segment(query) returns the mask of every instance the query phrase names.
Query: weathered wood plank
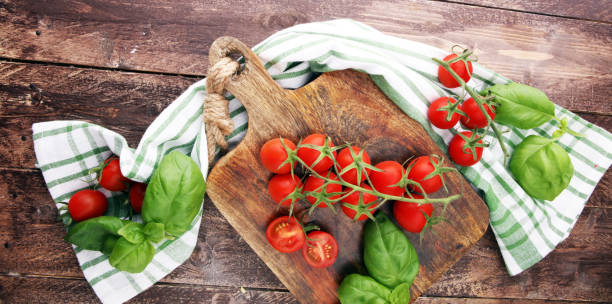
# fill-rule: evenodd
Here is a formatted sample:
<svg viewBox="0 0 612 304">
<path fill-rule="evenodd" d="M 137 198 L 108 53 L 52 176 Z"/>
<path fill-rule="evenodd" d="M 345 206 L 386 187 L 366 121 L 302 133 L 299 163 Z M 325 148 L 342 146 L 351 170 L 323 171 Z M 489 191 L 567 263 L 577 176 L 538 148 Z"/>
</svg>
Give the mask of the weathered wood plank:
<svg viewBox="0 0 612 304">
<path fill-rule="evenodd" d="M 288 291 L 276 291 L 256 290 L 245 288 L 243 293 L 239 287 L 226 287 L 191 285 L 178 285 L 161 283 L 153 286 L 126 303 L 220 303 L 248 303 L 253 304 L 262 303 L 271 304 L 278 303 L 289 304 L 298 303 Z M 100 303 L 85 280 L 39 277 L 20 277 L 0 275 L 0 302 L 5 303 Z M 486 298 L 440 297 L 432 297 L 422 296 L 414 304 L 566 304 L 571 302 L 566 301 L 530 299 Z M 586 301 L 585 304 L 595 304 L 596 302 Z M 37 293 L 31 293 L 34 289 Z"/>
<path fill-rule="evenodd" d="M 609 112 L 608 96 L 612 95 L 611 78 L 608 68 L 612 62 L 611 24 L 592 22 L 449 3 L 426 1 L 327 1 L 280 3 L 270 0 L 259 1 L 249 6 L 237 1 L 216 2 L 212 5 L 204 5 L 191 0 L 165 0 L 128 2 L 120 1 L 89 1 L 85 3 L 59 0 L 40 2 L 35 0 L 21 1 L 10 0 L 0 6 L 0 53 L 1 57 L 128 69 L 203 75 L 207 67 L 207 51 L 213 40 L 222 35 L 235 36 L 251 46 L 278 30 L 299 23 L 332 19 L 337 17 L 350 18 L 367 23 L 386 33 L 431 44 L 446 49 L 457 43 L 475 48 L 482 64 L 512 79 L 542 88 L 554 101 L 564 106 L 587 105 L 594 111 Z"/>
<path fill-rule="evenodd" d="M 564 300 L 590 300 L 605 301 L 612 291 L 609 279 L 612 275 L 612 257 L 608 247 L 612 222 L 610 215 L 610 193 L 601 193 L 602 201 L 608 208 L 586 207 L 569 238 L 540 263 L 524 273 L 514 277 L 507 276 L 494 235 L 490 231 L 452 268 L 436 283 L 426 291 L 425 296 L 553 299 Z M 0 170 L 0 227 L 0 273 L 11 273 L 80 278 L 82 275 L 70 246 L 62 240 L 64 232 L 60 223 L 55 220 L 57 214 L 45 188 L 40 174 L 34 171 Z M 240 286 L 261 288 L 284 289 L 284 287 L 219 213 L 208 199 L 205 204 L 203 223 L 195 252 L 188 261 L 163 280 L 162 282 L 207 285 Z M 608 179 L 612 174 L 610 169 L 607 174 Z"/>
<path fill-rule="evenodd" d="M 73 119 L 90 121 L 114 130 L 126 137 L 131 146 L 135 147 L 147 127 L 162 110 L 190 85 L 195 82 L 197 78 L 136 73 L 116 72 L 58 66 L 21 63 L 0 62 L 0 167 L 21 168 L 34 168 L 35 162 L 32 143 L 31 123 L 60 119 Z M 609 103 L 605 104 L 608 115 L 600 115 L 588 113 L 594 111 L 588 103 L 582 101 L 568 105 L 570 110 L 579 111 L 581 117 L 612 132 L 612 108 Z M 573 98 L 573 93 L 570 91 L 561 99 L 568 100 Z"/>
<path fill-rule="evenodd" d="M 219 287 L 218 286 L 165 284 L 161 283 L 153 286 L 126 303 L 240 303 L 259 303 L 263 304 L 274 303 L 295 303 L 295 300 L 291 294 L 285 291 L 273 291 L 246 289 L 242 291 L 239 286 Z M 76 279 L 37 277 L 20 277 L 0 275 L 0 303 L 101 303 L 84 279 Z"/>
<path fill-rule="evenodd" d="M 454 2 L 464 3 L 503 9 L 509 9 L 535 13 L 574 18 L 591 20 L 608 22 L 612 22 L 612 11 L 609 0 L 584 0 L 580 1 L 568 0 L 557 1 L 535 0 L 522 0 L 518 1 L 514 0 L 459 0 Z"/>
</svg>

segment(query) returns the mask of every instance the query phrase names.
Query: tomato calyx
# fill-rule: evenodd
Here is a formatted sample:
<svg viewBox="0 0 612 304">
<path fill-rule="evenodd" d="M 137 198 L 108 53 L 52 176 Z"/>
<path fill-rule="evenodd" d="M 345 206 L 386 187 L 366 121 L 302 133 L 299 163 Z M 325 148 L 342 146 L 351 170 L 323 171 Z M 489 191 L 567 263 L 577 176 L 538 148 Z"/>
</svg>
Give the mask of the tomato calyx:
<svg viewBox="0 0 612 304">
<path fill-rule="evenodd" d="M 379 200 L 374 200 L 369 202 L 365 202 L 364 197 L 365 193 L 354 189 L 348 193 L 347 196 L 356 192 L 358 193 L 358 199 L 357 204 L 351 204 L 344 202 L 342 204 L 343 207 L 353 210 L 355 214 L 352 219 L 355 222 L 359 221 L 363 214 L 372 220 L 375 221 L 373 214 L 377 205 L 379 205 Z"/>
<path fill-rule="evenodd" d="M 448 100 L 448 104 L 437 109 L 436 111 L 447 111 L 447 114 L 446 121 L 449 122 L 451 121 L 454 114 L 456 114 L 462 116 L 466 116 L 465 112 L 461 110 L 461 105 L 462 101 L 461 99 L 457 100 L 454 99 L 449 97 Z M 455 101 L 454 103 L 452 102 Z"/>
<path fill-rule="evenodd" d="M 422 245 L 422 241 L 426 232 L 429 231 L 437 237 L 437 233 L 433 230 L 433 226 L 434 226 L 443 222 L 445 222 L 449 223 L 449 221 L 446 217 L 442 216 L 433 216 L 435 215 L 430 216 L 424 211 L 422 210 L 418 210 L 422 213 L 426 220 L 425 225 L 419 234 L 419 244 Z M 443 207 L 446 208 L 446 205 Z M 444 214 L 444 209 L 443 212 Z"/>
<path fill-rule="evenodd" d="M 293 177 L 296 162 L 301 162 L 300 158 L 297 155 L 297 151 L 298 149 L 293 150 L 286 145 L 282 137 L 283 136 L 279 136 L 281 145 L 287 154 L 287 158 L 277 167 L 277 170 L 281 168 L 287 164 L 289 164 L 290 168 L 290 173 Z"/>
<path fill-rule="evenodd" d="M 338 174 L 338 178 L 343 182 L 348 182 L 343 179 L 343 175 L 348 172 L 352 169 L 356 169 L 357 182 L 362 181 L 362 173 L 363 175 L 365 172 L 366 178 L 369 182 L 369 177 L 368 177 L 366 169 L 381 172 L 384 170 L 377 168 L 366 161 L 364 155 L 366 149 L 359 149 L 359 153 L 355 153 L 352 146 L 348 144 L 347 148 L 353 160 L 353 162 L 348 165 L 341 170 Z"/>
<path fill-rule="evenodd" d="M 309 201 L 312 205 L 308 211 L 308 215 L 312 215 L 315 209 L 321 205 L 321 207 L 328 207 L 332 210 L 333 214 L 337 214 L 334 204 L 341 199 L 344 192 L 327 192 L 328 186 L 332 184 L 339 185 L 341 188 L 341 183 L 334 179 L 338 178 L 330 171 L 328 171 L 324 179 L 320 179 L 324 182 L 312 191 L 303 191 L 303 197 L 311 197 L 315 199 L 313 203 L 310 199 Z M 303 187 L 306 188 L 306 182 Z M 317 178 L 314 174 L 312 177 Z"/>
<path fill-rule="evenodd" d="M 320 153 L 318 156 L 309 167 L 302 159 L 298 157 L 297 161 L 310 171 L 314 171 L 314 169 L 323 159 L 327 158 L 335 162 L 335 153 L 336 151 L 345 147 L 345 145 L 334 146 L 330 137 L 326 135 L 324 142 L 322 146 L 310 144 L 305 144 L 300 141 L 296 149 L 296 158 L 297 156 L 297 152 L 301 148 L 306 148 L 314 150 Z"/>
<path fill-rule="evenodd" d="M 434 168 L 432 172 L 425 176 L 422 180 L 427 180 L 432 178 L 439 175 L 443 187 L 447 192 L 448 190 L 445 183 L 445 178 L 444 174 L 450 172 L 454 172 L 458 170 L 454 169 L 456 168 L 443 166 L 444 159 L 445 158 L 435 154 L 431 154 L 429 157 L 429 161 Z M 414 186 L 418 188 L 422 194 L 426 194 L 426 192 L 422 185 L 418 182 L 409 178 L 408 177 L 412 168 L 417 164 L 413 161 L 406 169 L 406 174 L 404 179 L 403 177 L 400 183 L 404 182 L 408 185 Z"/>
<path fill-rule="evenodd" d="M 487 143 L 482 142 L 482 137 L 478 134 L 478 130 L 473 131 L 475 132 L 469 132 L 471 133 L 470 137 L 468 137 L 462 132 L 458 132 L 457 131 L 456 136 L 460 136 L 465 142 L 462 148 L 463 151 L 469 151 L 475 161 L 478 159 L 478 156 L 476 148 L 482 148 L 487 147 L 490 145 Z"/>
<path fill-rule="evenodd" d="M 451 52 L 457 55 L 456 57 L 446 60 L 444 62 L 450 65 L 456 62 L 462 61 L 465 66 L 468 67 L 468 63 L 471 62 L 477 62 L 478 58 L 473 54 L 473 51 L 460 45 L 455 45 L 451 47 Z M 467 74 L 471 79 L 472 73 L 470 70 L 471 69 L 466 69 Z M 456 47 L 460 49 L 460 52 L 455 51 Z"/>
</svg>

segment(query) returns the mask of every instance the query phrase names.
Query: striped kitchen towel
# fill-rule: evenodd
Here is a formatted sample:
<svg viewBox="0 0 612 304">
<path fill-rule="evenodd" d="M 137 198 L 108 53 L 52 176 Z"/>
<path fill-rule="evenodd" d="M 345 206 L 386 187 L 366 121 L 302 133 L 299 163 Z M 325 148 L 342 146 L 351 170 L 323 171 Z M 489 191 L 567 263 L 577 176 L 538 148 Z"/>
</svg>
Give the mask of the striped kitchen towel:
<svg viewBox="0 0 612 304">
<path fill-rule="evenodd" d="M 430 101 L 458 90 L 446 90 L 437 80 L 437 66 L 430 58 L 443 58 L 449 52 L 423 44 L 382 34 L 369 26 L 350 20 L 330 21 L 298 25 L 278 32 L 253 48 L 273 77 L 284 88 L 296 88 L 304 85 L 318 73 L 335 70 L 354 69 L 368 73 L 381 90 L 408 115 L 420 123 L 444 151 L 453 134 L 449 131 L 433 128 L 427 120 L 426 111 Z M 612 162 L 612 155 L 602 147 L 612 147 L 612 135 L 557 105 L 556 112 L 558 117 L 568 119 L 570 128 L 587 136 L 579 139 L 566 133 L 558 142 L 569 154 L 575 169 L 575 174 L 568 188 L 553 201 L 535 200 L 528 196 L 514 180 L 503 163 L 503 155 L 498 143 L 494 142 L 484 153 L 482 160 L 474 166 L 460 169 L 467 179 L 482 191 L 490 210 L 491 225 L 510 275 L 519 273 L 539 261 L 567 237 L 596 185 Z M 167 108 L 150 126 L 136 149 L 128 147 L 124 138 L 118 134 L 98 126 L 83 122 L 69 121 L 57 121 L 37 124 L 33 126 L 35 148 L 38 162 L 52 197 L 57 203 L 67 201 L 72 193 L 87 186 L 88 169 L 96 166 L 112 153 L 120 155 L 122 169 L 128 178 L 146 182 L 163 154 L 175 149 L 191 155 L 207 174 L 206 142 L 202 122 L 200 118 L 204 91 L 204 80 L 193 85 Z M 144 272 L 136 275 L 112 270 L 105 255 L 74 248 L 86 278 L 102 301 L 108 303 L 126 301 L 169 273 L 188 258 L 195 245 L 201 217 L 197 216 L 191 230 L 177 240 L 158 244 L 159 252 Z M 237 127 L 228 138 L 231 145 L 238 143 L 246 133 L 248 117 L 240 102 L 230 96 L 230 114 Z M 480 90 L 497 83 L 507 83 L 511 81 L 475 63 L 473 76 L 468 85 Z M 503 136 L 511 149 L 529 134 L 550 136 L 557 126 L 551 122 L 529 131 L 512 129 Z M 122 197 L 110 197 L 114 207 L 107 212 L 117 215 L 126 215 L 126 210 L 121 208 Z"/>
</svg>

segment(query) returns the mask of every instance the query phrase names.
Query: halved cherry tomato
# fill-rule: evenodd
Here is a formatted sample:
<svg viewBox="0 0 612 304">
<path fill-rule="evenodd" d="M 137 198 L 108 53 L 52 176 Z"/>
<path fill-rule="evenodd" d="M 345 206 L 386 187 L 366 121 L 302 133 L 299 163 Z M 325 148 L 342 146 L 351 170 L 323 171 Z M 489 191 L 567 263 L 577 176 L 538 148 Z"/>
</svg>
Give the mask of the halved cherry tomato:
<svg viewBox="0 0 612 304">
<path fill-rule="evenodd" d="M 76 192 L 70 199 L 68 205 L 68 210 L 72 218 L 76 221 L 81 221 L 103 215 L 106 210 L 108 205 L 106 197 L 101 191 L 86 189 Z"/>
<path fill-rule="evenodd" d="M 469 81 L 473 72 L 473 67 L 471 61 L 467 61 L 467 69 L 466 64 L 462 61 L 458 61 L 450 64 L 451 69 L 462 79 L 466 82 Z M 450 88 L 455 88 L 461 86 L 444 67 L 440 66 L 438 68 L 438 77 L 440 81 L 445 87 Z M 454 53 L 447 56 L 442 60 L 447 61 L 457 58 L 457 54 Z"/>
<path fill-rule="evenodd" d="M 384 161 L 375 165 L 375 167 L 384 171 L 380 171 L 372 170 L 369 176 L 373 187 L 379 192 L 390 195 L 398 196 L 402 196 L 404 192 L 404 188 L 399 186 L 393 186 L 400 182 L 405 173 L 405 170 L 401 164 L 395 161 Z"/>
<path fill-rule="evenodd" d="M 348 170 L 348 171 L 341 175 L 342 179 L 350 183 L 355 185 L 359 184 L 366 179 L 366 174 L 370 173 L 371 169 L 367 168 L 362 169 L 358 180 L 357 168 L 353 168 Z M 338 170 L 341 172 L 345 168 L 349 166 L 355 162 L 351 153 L 348 147 L 343 149 L 338 153 L 337 162 L 339 166 Z M 351 148 L 355 156 L 363 162 L 371 165 L 371 161 L 369 156 L 364 149 L 362 154 L 362 149 L 358 147 L 353 146 L 349 148 Z"/>
<path fill-rule="evenodd" d="M 99 184 L 104 188 L 111 191 L 122 191 L 126 190 L 131 181 L 122 175 L 120 168 L 120 163 L 119 158 L 114 157 L 106 160 L 105 163 L 106 164 L 102 170 L 98 180 Z"/>
<path fill-rule="evenodd" d="M 140 213 L 141 211 L 144 198 L 146 192 L 147 184 L 141 183 L 133 183 L 130 188 L 129 195 L 129 200 L 132 207 L 135 212 Z"/>
<path fill-rule="evenodd" d="M 462 111 L 467 115 L 465 116 L 461 116 L 461 122 L 467 129 L 483 128 L 487 126 L 488 122 L 485 116 L 478 106 L 477 102 L 472 98 L 468 98 L 470 99 L 465 100 L 461 106 Z M 487 104 L 483 104 L 484 108 L 492 120 L 495 118 L 495 108 Z"/>
<path fill-rule="evenodd" d="M 303 246 L 302 251 L 304 258 L 309 265 L 314 268 L 324 268 L 330 266 L 336 261 L 338 253 L 338 245 L 336 239 L 329 233 L 321 231 L 313 231 L 308 234 L 307 244 Z"/>
<path fill-rule="evenodd" d="M 324 195 L 321 199 L 322 203 L 318 204 L 318 207 L 324 208 L 328 208 L 328 203 L 332 204 L 336 203 L 331 201 L 339 198 L 342 194 L 331 195 L 329 194 L 336 193 L 342 193 L 342 185 L 340 184 L 328 183 L 325 187 Z M 309 176 L 304 183 L 303 192 L 314 192 L 321 193 L 325 180 L 319 178 L 315 176 Z M 329 172 L 328 174 L 322 175 L 332 180 L 339 181 L 338 177 L 333 173 Z M 307 201 L 314 205 L 317 201 L 317 198 L 311 195 L 306 196 Z"/>
<path fill-rule="evenodd" d="M 408 231 L 413 233 L 417 233 L 421 232 L 426 223 L 426 219 L 423 213 L 424 211 L 428 217 L 431 217 L 434 208 L 432 204 L 423 204 L 419 206 L 417 203 L 409 202 L 395 201 L 393 208 L 393 214 L 396 220 L 401 227 Z M 412 198 L 421 199 L 424 197 L 416 194 L 412 194 Z"/>
<path fill-rule="evenodd" d="M 320 160 L 316 165 L 312 166 L 319 156 L 320 156 L 321 152 L 310 148 L 304 147 L 299 147 L 297 151 L 297 156 L 316 172 L 319 173 L 326 172 L 333 165 L 333 161 L 329 157 L 325 157 Z M 323 147 L 325 143 L 327 137 L 322 134 L 315 133 L 308 136 L 302 140 L 301 144 L 305 144 Z M 334 145 L 333 142 L 328 138 L 328 147 L 333 149 Z M 331 152 L 335 158 L 337 154 L 336 151 Z"/>
<path fill-rule="evenodd" d="M 277 251 L 285 253 L 294 252 L 303 247 L 305 242 L 305 234 L 300 224 L 292 217 L 286 216 L 282 216 L 275 219 L 267 226 L 266 233 L 266 237 L 268 241 Z"/>
<path fill-rule="evenodd" d="M 436 175 L 430 178 L 426 179 L 424 178 L 426 177 L 435 170 L 435 168 L 431 161 L 438 165 L 438 159 L 434 157 L 426 156 L 420 156 L 415 159 L 409 163 L 408 168 L 411 168 L 408 174 L 408 178 L 420 184 L 421 188 L 415 185 L 410 185 L 411 190 L 415 192 L 421 193 L 423 191 L 428 194 L 438 191 L 442 186 L 442 181 L 440 175 Z"/>
<path fill-rule="evenodd" d="M 372 211 L 369 211 L 376 207 L 378 203 L 372 203 L 378 200 L 376 196 L 371 194 L 358 191 L 356 191 L 342 199 L 342 209 L 345 214 L 350 218 L 354 220 L 359 210 L 361 214 L 356 220 L 359 221 L 366 220 L 368 217 L 366 213 L 372 215 Z M 361 187 L 371 191 L 372 189 L 370 186 L 362 182 Z M 361 196 L 362 205 L 360 208 L 359 203 L 360 197 Z M 346 192 L 350 191 L 350 189 L 346 188 L 345 191 Z"/>
<path fill-rule="evenodd" d="M 297 175 L 285 174 L 279 174 L 272 177 L 268 184 L 268 189 L 269 193 L 274 201 L 278 203 L 282 206 L 290 206 L 293 201 L 297 201 L 297 198 L 289 199 L 290 198 L 284 199 L 289 195 L 295 191 L 302 186 L 302 183 Z"/>
<path fill-rule="evenodd" d="M 283 144 L 290 150 L 295 150 L 296 148 L 295 144 L 291 141 L 287 139 L 283 138 L 281 143 L 281 138 L 275 138 L 266 142 L 262 147 L 260 151 L 260 158 L 264 166 L 269 170 L 274 173 L 281 174 L 285 174 L 291 171 L 292 166 L 295 166 L 295 162 L 294 160 L 293 165 L 289 163 L 282 165 L 288 158 L 288 154 Z"/>
</svg>

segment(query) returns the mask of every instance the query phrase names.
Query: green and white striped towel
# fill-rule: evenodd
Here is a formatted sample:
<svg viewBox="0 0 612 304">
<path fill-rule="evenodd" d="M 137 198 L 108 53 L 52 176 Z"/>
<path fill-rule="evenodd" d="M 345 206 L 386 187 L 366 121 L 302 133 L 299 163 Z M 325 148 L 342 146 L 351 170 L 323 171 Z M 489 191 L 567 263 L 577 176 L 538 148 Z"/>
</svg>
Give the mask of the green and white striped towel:
<svg viewBox="0 0 612 304">
<path fill-rule="evenodd" d="M 444 149 L 452 136 L 451 132 L 432 128 L 424 115 L 431 100 L 450 93 L 438 83 L 436 75 L 437 66 L 430 57 L 442 58 L 449 52 L 423 44 L 385 35 L 366 25 L 349 20 L 333 21 L 297 25 L 274 34 L 254 48 L 275 80 L 284 88 L 296 88 L 304 85 L 318 73 L 352 68 L 370 74 L 375 83 L 408 115 L 423 125 L 434 141 Z M 475 166 L 461 169 L 466 178 L 481 190 L 490 209 L 492 226 L 510 275 L 518 274 L 540 260 L 569 235 L 588 198 L 612 161 L 612 155 L 602 148 L 612 146 L 612 134 L 557 106 L 557 116 L 568 118 L 570 128 L 586 135 L 584 140 L 565 134 L 558 143 L 569 152 L 576 172 L 568 188 L 552 202 L 532 199 L 521 189 L 504 166 L 501 150 L 496 142 L 486 150 L 482 161 Z M 71 194 L 86 186 L 87 169 L 96 166 L 112 153 L 120 155 L 123 173 L 131 179 L 146 181 L 163 155 L 174 148 L 190 154 L 201 166 L 203 173 L 207 172 L 206 144 L 200 117 L 204 90 L 204 80 L 193 85 L 166 109 L 150 126 L 136 150 L 129 148 L 124 138 L 104 128 L 83 122 L 59 121 L 35 124 L 33 128 L 37 160 L 55 202 L 67 201 Z M 188 258 L 196 243 L 200 220 L 198 215 L 192 229 L 177 241 L 158 244 L 159 252 L 144 273 L 135 275 L 117 271 L 111 268 L 105 256 L 76 248 L 77 256 L 87 279 L 100 299 L 106 303 L 126 301 L 170 272 Z M 228 139 L 233 146 L 244 137 L 247 127 L 247 114 L 237 99 L 230 99 L 230 114 L 237 127 Z M 496 83 L 508 83 L 507 79 L 475 63 L 474 76 L 468 85 L 480 90 Z M 555 129 L 553 122 L 536 129 L 528 131 L 514 129 L 503 135 L 511 149 L 530 133 L 550 136 Z M 125 216 L 125 209 L 119 209 L 121 198 L 111 198 L 114 207 L 108 213 Z"/>
</svg>

